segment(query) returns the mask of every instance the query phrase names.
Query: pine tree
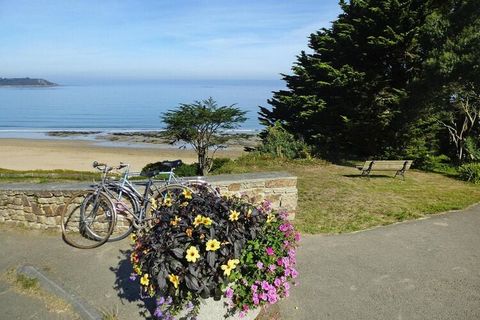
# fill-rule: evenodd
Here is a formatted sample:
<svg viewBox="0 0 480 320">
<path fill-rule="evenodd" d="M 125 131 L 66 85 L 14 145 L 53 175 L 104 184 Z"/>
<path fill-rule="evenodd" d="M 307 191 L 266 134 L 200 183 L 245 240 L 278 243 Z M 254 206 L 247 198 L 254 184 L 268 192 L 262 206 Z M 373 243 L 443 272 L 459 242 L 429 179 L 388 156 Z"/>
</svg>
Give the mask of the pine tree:
<svg viewBox="0 0 480 320">
<path fill-rule="evenodd" d="M 260 119 L 264 124 L 269 125 L 278 119 L 288 129 L 296 134 L 310 144 L 315 145 L 322 155 L 329 157 L 347 156 L 385 156 L 402 147 L 401 137 L 408 129 L 409 119 L 416 116 L 415 110 L 409 103 L 410 92 L 420 70 L 421 64 L 417 35 L 426 15 L 425 2 L 412 0 L 353 0 L 348 3 L 344 1 L 340 2 L 343 12 L 329 29 L 322 29 L 310 36 L 309 46 L 314 53 L 301 52 L 292 70 L 294 75 L 282 75 L 289 89 L 276 92 L 269 102 L 272 106 L 272 111 L 262 107 L 260 113 Z"/>
</svg>

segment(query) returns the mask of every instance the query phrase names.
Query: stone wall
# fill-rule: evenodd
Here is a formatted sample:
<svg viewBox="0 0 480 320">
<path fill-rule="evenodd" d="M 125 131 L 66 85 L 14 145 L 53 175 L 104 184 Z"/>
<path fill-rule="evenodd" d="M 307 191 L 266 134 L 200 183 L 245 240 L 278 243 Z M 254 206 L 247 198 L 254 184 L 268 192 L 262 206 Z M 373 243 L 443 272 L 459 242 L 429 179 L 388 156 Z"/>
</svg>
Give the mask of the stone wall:
<svg viewBox="0 0 480 320">
<path fill-rule="evenodd" d="M 61 223 L 61 213 L 64 208 L 64 204 L 74 193 L 87 188 L 89 184 L 76 183 L 74 184 L 8 184 L 0 185 L 0 223 L 38 229 L 58 229 Z M 294 219 L 297 206 L 297 178 L 287 173 L 281 172 L 210 176 L 206 180 L 220 189 L 222 194 L 234 194 L 247 197 L 258 203 L 265 199 L 271 201 L 273 208 L 288 211 L 291 219 Z"/>
</svg>

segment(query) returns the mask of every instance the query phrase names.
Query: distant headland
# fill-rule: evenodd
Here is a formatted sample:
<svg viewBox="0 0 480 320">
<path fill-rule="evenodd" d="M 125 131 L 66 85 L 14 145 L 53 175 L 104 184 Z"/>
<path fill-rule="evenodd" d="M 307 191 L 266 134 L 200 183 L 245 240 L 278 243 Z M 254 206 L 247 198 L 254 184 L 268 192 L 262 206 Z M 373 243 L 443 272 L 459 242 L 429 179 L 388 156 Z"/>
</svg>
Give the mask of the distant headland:
<svg viewBox="0 0 480 320">
<path fill-rule="evenodd" d="M 0 76 L 0 86 L 43 86 L 41 87 L 48 86 L 58 86 L 58 84 L 43 79 L 23 78 L 1 78 Z"/>
</svg>

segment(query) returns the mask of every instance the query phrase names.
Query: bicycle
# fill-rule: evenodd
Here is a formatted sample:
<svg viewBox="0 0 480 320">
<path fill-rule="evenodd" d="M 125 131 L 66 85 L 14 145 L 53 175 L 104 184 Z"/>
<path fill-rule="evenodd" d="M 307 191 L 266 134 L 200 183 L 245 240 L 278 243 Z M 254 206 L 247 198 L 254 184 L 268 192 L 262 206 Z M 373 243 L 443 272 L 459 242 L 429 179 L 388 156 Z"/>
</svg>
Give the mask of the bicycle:
<svg viewBox="0 0 480 320">
<path fill-rule="evenodd" d="M 101 182 L 95 185 L 92 190 L 85 192 L 80 212 L 79 224 L 85 228 L 79 228 L 83 237 L 97 239 L 97 243 L 86 245 L 71 241 L 66 241 L 70 244 L 80 248 L 92 248 L 101 245 L 107 241 L 118 241 L 128 236 L 133 230 L 145 227 L 154 217 L 146 217 L 150 212 L 155 209 L 159 201 L 163 203 L 168 198 L 175 198 L 186 189 L 193 193 L 197 188 L 206 187 L 210 192 L 219 193 L 204 181 L 197 179 L 184 180 L 175 175 L 174 169 L 180 165 L 182 161 L 165 161 L 164 165 L 170 168 L 170 171 L 156 171 L 148 173 L 148 181 L 141 184 L 146 186 L 142 194 L 128 178 L 132 176 L 129 170 L 129 165 L 121 163 L 118 167 L 111 167 L 94 161 L 93 167 L 103 172 Z M 114 227 L 110 233 L 98 234 L 92 226 L 95 220 L 96 211 L 88 215 L 87 209 L 92 202 L 94 208 L 113 207 L 112 214 L 114 223 Z M 125 169 L 119 181 L 108 179 L 108 172 L 115 170 Z M 157 175 L 168 175 L 166 180 L 152 180 Z M 62 232 L 64 229 L 64 218 L 62 214 Z M 110 201 L 104 201 L 105 195 Z M 162 186 L 158 188 L 159 181 Z"/>
</svg>

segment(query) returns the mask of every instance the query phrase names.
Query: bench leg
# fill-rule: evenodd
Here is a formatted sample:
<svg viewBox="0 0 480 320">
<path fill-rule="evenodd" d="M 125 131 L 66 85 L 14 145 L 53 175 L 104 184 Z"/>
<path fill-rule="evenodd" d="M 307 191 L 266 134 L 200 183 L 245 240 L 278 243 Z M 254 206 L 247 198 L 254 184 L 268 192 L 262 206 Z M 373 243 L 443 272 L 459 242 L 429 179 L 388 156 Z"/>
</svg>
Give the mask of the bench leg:
<svg viewBox="0 0 480 320">
<path fill-rule="evenodd" d="M 397 175 L 398 175 L 402 176 L 402 180 L 405 181 L 405 175 L 404 177 L 405 170 L 399 170 L 395 173 L 394 178 L 395 179 Z"/>
</svg>

